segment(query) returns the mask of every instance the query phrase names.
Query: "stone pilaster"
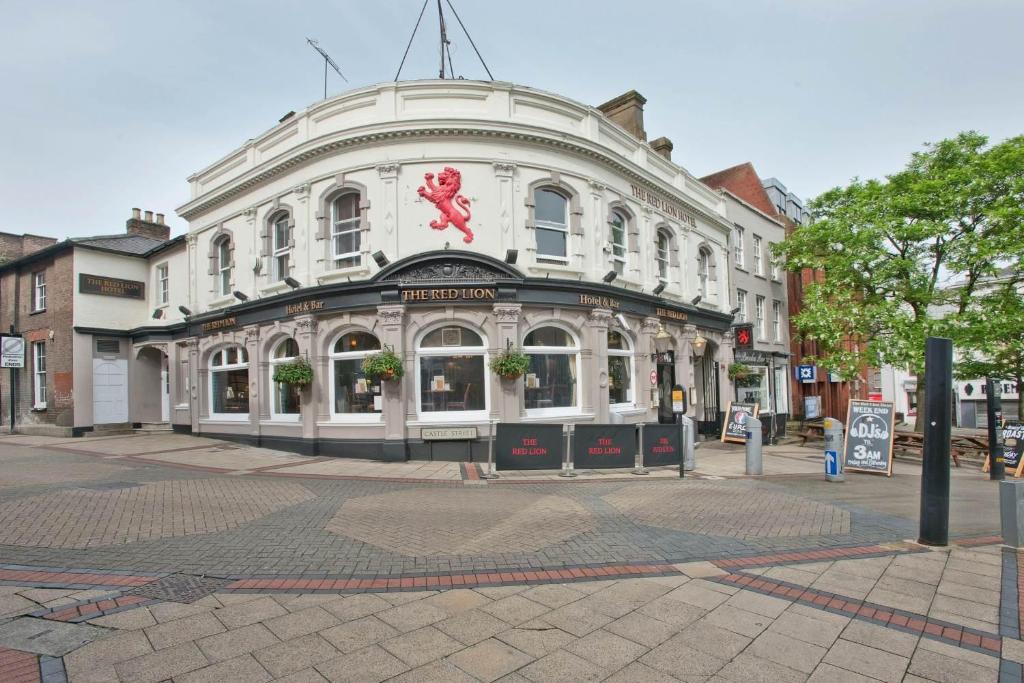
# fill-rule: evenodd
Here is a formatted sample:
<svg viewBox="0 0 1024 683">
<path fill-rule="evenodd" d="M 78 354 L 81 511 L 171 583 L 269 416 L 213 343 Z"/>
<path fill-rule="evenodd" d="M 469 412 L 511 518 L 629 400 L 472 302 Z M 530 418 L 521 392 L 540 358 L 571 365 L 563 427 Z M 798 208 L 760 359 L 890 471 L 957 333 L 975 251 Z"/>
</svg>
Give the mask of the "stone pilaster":
<svg viewBox="0 0 1024 683">
<path fill-rule="evenodd" d="M 249 431 L 251 435 L 258 436 L 260 427 L 260 419 L 263 408 L 261 407 L 264 402 L 260 385 L 260 374 L 265 375 L 264 369 L 260 364 L 259 343 L 259 326 L 253 325 L 244 328 L 244 346 L 249 362 L 249 373 L 248 377 L 249 391 Z"/>
<path fill-rule="evenodd" d="M 398 381 L 382 381 L 383 407 L 382 416 L 385 426 L 385 440 L 403 441 L 406 436 L 404 394 L 414 395 L 415 379 L 413 375 L 415 364 L 413 355 L 406 352 L 404 347 L 403 320 L 406 306 L 399 304 L 378 305 L 378 318 L 380 322 L 379 338 L 383 347 L 391 348 L 403 361 L 405 372 L 403 378 Z"/>
<path fill-rule="evenodd" d="M 399 174 L 400 164 L 393 162 L 376 166 L 381 184 L 381 194 L 382 200 L 379 206 L 378 220 L 383 229 L 378 231 L 379 236 L 374 236 L 375 243 L 369 247 L 371 251 L 382 250 L 392 260 L 396 260 L 400 257 L 398 239 L 398 212 L 399 208 L 397 179 Z"/>
<path fill-rule="evenodd" d="M 608 309 L 598 308 L 591 311 L 587 321 L 587 335 L 589 339 L 585 347 L 589 347 L 592 353 L 583 352 L 582 366 L 580 373 L 583 383 L 596 381 L 596 386 L 584 385 L 587 391 L 581 392 L 582 408 L 584 413 L 594 413 L 597 423 L 607 423 L 609 419 L 608 376 L 608 360 L 607 343 L 608 329 L 612 319 L 612 311 Z M 581 378 L 577 378 L 578 386 Z"/>
<path fill-rule="evenodd" d="M 519 422 L 523 400 L 523 380 L 507 380 L 492 374 L 492 379 L 497 385 L 497 390 L 492 392 L 492 396 L 495 400 L 492 406 L 491 417 L 503 422 Z M 493 312 L 498 333 L 497 342 L 497 351 L 500 352 L 509 346 L 519 347 L 519 324 L 522 308 L 522 304 L 502 303 L 494 305 Z"/>
<path fill-rule="evenodd" d="M 641 324 L 635 351 L 635 356 L 637 372 L 637 407 L 648 410 L 647 420 L 657 420 L 657 400 L 656 387 L 650 383 L 650 373 L 657 369 L 651 355 L 656 352 L 654 338 L 660 326 L 660 320 L 654 316 L 644 318 Z"/>
<path fill-rule="evenodd" d="M 323 364 L 319 362 L 316 343 L 318 326 L 318 321 L 312 316 L 298 316 L 295 320 L 295 339 L 298 346 L 300 355 L 305 357 L 314 369 L 313 380 L 309 386 L 300 391 L 302 435 L 304 439 L 313 439 L 317 437 L 316 423 L 318 406 L 327 404 L 329 395 L 327 384 L 329 375 L 319 370 Z"/>
<path fill-rule="evenodd" d="M 503 161 L 494 161 L 493 167 L 498 189 L 498 219 L 501 251 L 518 248 L 515 241 L 514 188 L 514 179 L 516 164 Z"/>
</svg>

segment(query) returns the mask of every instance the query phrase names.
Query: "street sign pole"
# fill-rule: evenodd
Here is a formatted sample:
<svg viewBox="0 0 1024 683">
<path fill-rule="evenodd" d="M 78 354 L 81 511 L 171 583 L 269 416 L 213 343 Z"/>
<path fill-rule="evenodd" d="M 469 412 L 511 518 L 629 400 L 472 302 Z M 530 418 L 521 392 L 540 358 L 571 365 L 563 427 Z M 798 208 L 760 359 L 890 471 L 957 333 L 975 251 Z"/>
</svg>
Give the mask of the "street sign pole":
<svg viewBox="0 0 1024 683">
<path fill-rule="evenodd" d="M 987 425 L 990 472 L 990 480 L 1004 480 L 1005 472 L 1004 454 L 1002 440 L 1002 416 L 1001 383 L 991 378 L 986 378 Z"/>
<path fill-rule="evenodd" d="M 952 340 L 944 338 L 930 337 L 926 339 L 925 358 L 925 421 L 924 431 L 919 530 L 919 542 L 923 544 L 942 546 L 948 545 L 950 478 L 951 402 L 952 380 Z"/>
</svg>

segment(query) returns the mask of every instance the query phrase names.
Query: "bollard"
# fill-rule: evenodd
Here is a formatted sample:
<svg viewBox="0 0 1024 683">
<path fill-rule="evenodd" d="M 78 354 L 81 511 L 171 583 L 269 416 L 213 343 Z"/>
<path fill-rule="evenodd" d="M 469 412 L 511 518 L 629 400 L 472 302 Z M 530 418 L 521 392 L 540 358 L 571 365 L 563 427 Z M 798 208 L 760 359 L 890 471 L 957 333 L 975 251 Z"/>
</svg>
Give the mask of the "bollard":
<svg viewBox="0 0 1024 683">
<path fill-rule="evenodd" d="M 497 421 L 491 421 L 488 442 L 488 464 L 487 473 L 481 476 L 484 479 L 495 479 L 499 478 L 499 474 L 494 470 L 494 443 Z"/>
<path fill-rule="evenodd" d="M 649 473 L 643 463 L 643 422 L 638 424 L 637 453 L 635 459 L 635 466 L 632 474 L 637 475 L 648 475 Z"/>
<path fill-rule="evenodd" d="M 570 464 L 572 443 L 572 434 L 573 424 L 566 424 L 566 443 L 567 443 L 564 461 L 563 462 L 563 469 L 559 474 L 560 477 L 573 478 L 577 476 Z"/>
<path fill-rule="evenodd" d="M 1024 480 L 1012 479 L 999 482 L 1001 528 L 1003 543 L 1009 547 L 1020 548 L 1024 543 L 1024 490 Z"/>
<path fill-rule="evenodd" d="M 682 447 L 683 449 L 683 455 L 684 469 L 687 471 L 693 471 L 696 465 L 695 460 L 695 423 L 693 419 L 685 415 L 680 417 L 684 426 L 683 441 Z"/>
<path fill-rule="evenodd" d="M 744 425 L 746 429 L 746 475 L 763 475 L 762 441 L 762 425 L 760 420 L 749 415 L 744 421 Z"/>
<path fill-rule="evenodd" d="M 989 449 L 989 471 L 991 480 L 1003 480 L 1005 476 L 1004 449 L 1002 438 L 1002 428 L 1003 422 L 1000 383 L 987 377 L 986 386 L 987 427 Z"/>
<path fill-rule="evenodd" d="M 828 482 L 844 482 L 842 452 L 844 429 L 843 423 L 833 418 L 825 418 L 824 422 L 825 456 L 825 477 Z"/>
</svg>

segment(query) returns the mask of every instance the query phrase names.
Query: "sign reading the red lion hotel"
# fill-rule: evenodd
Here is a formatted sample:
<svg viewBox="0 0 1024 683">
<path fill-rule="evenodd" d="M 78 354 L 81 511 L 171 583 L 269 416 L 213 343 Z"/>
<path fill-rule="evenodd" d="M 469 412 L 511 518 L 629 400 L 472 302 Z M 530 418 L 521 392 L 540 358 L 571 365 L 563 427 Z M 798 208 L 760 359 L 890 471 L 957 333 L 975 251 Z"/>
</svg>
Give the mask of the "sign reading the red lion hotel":
<svg viewBox="0 0 1024 683">
<path fill-rule="evenodd" d="M 636 198 L 671 217 L 678 219 L 692 228 L 697 228 L 696 219 L 691 214 L 687 212 L 680 206 L 676 204 L 665 200 L 653 193 L 636 185 L 631 185 L 632 194 Z"/>
<path fill-rule="evenodd" d="M 145 283 L 141 282 L 81 273 L 79 277 L 79 293 L 139 299 L 145 299 Z"/>
</svg>

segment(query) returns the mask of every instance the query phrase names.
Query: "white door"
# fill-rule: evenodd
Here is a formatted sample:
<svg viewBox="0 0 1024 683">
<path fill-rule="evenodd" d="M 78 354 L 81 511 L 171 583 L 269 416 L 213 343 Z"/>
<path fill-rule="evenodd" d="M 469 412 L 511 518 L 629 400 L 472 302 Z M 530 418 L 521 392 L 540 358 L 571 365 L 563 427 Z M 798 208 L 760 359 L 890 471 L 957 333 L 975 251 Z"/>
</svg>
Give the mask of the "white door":
<svg viewBox="0 0 1024 683">
<path fill-rule="evenodd" d="M 93 359 L 93 424 L 101 424 L 124 423 L 128 422 L 127 360 L 103 359 Z"/>
<path fill-rule="evenodd" d="M 162 360 L 161 379 L 161 418 L 163 422 L 169 422 L 169 375 L 167 365 L 167 359 L 165 355 Z"/>
</svg>

